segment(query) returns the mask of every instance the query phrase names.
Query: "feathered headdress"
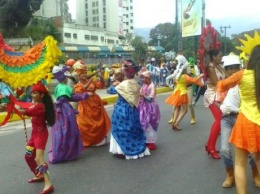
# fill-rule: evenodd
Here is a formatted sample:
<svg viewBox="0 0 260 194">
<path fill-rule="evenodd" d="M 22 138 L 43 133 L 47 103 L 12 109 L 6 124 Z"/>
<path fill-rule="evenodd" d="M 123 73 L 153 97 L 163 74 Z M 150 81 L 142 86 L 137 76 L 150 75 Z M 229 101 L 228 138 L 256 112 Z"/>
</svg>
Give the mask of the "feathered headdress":
<svg viewBox="0 0 260 194">
<path fill-rule="evenodd" d="M 221 45 L 221 43 L 217 41 L 217 33 L 210 23 L 209 25 L 203 28 L 202 34 L 200 38 L 199 48 L 198 55 L 199 63 L 205 77 L 207 76 L 206 73 L 206 66 L 207 66 L 209 62 L 206 57 L 209 50 L 215 49 L 219 49 Z"/>
</svg>

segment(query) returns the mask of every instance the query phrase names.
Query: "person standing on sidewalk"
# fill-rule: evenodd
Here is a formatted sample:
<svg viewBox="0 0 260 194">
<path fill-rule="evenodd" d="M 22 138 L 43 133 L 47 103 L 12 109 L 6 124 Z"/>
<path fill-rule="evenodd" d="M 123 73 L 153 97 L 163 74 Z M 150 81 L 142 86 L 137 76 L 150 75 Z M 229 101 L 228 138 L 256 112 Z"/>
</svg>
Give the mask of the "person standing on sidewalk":
<svg viewBox="0 0 260 194">
<path fill-rule="evenodd" d="M 143 84 L 140 90 L 140 98 L 138 107 L 140 116 L 140 121 L 143 129 L 146 135 L 146 143 L 147 147 L 151 150 L 156 150 L 157 132 L 160 120 L 160 111 L 159 106 L 156 100 L 156 88 L 152 81 L 152 75 L 149 71 L 145 71 L 140 74 L 141 79 Z"/>
<path fill-rule="evenodd" d="M 134 78 L 136 73 L 138 70 L 136 64 L 131 60 L 127 60 L 123 62 L 123 71 L 125 75 L 126 79 L 116 86 L 116 89 L 118 93 L 118 98 L 116 103 L 114 109 L 112 116 L 112 125 L 111 132 L 110 147 L 109 151 L 113 154 L 121 157 L 127 159 L 137 159 L 145 156 L 150 155 L 150 151 L 146 146 L 146 137 L 141 125 L 140 120 L 138 108 L 140 87 L 137 82 Z"/>
<path fill-rule="evenodd" d="M 49 169 L 47 164 L 44 160 L 44 151 L 47 143 L 48 137 L 48 129 L 46 125 L 53 126 L 55 122 L 55 116 L 54 105 L 51 97 L 46 87 L 41 83 L 39 83 L 32 86 L 32 95 L 33 105 L 28 109 L 23 110 L 19 110 L 21 114 L 31 117 L 32 127 L 32 131 L 31 136 L 27 144 L 26 150 L 25 159 L 29 167 L 36 177 L 28 180 L 29 183 L 41 182 L 44 181 L 45 183 L 44 189 L 42 190 L 41 194 L 45 194 L 53 192 L 54 188 L 50 180 L 49 173 Z"/>
<path fill-rule="evenodd" d="M 92 94 L 91 92 L 79 94 L 74 94 L 72 88 L 66 84 L 67 80 L 66 74 L 67 70 L 67 66 L 54 66 L 52 72 L 54 76 L 60 83 L 56 86 L 55 93 L 56 102 L 55 103 L 56 121 L 54 125 L 51 129 L 52 134 L 51 137 L 52 141 L 50 151 L 48 152 L 49 162 L 55 164 L 53 163 L 58 163 L 62 162 L 69 161 L 76 159 L 80 156 L 84 148 L 82 143 L 79 129 L 77 124 L 76 117 L 77 111 L 71 106 L 70 101 L 78 101 L 83 100 L 87 98 Z"/>
<path fill-rule="evenodd" d="M 236 120 L 239 110 L 240 98 L 238 85 L 234 86 L 234 87 L 229 89 L 225 98 L 220 107 L 223 115 L 221 121 L 221 147 L 220 151 L 221 155 L 226 171 L 226 178 L 221 187 L 228 188 L 232 187 L 235 181 L 234 174 L 234 168 L 231 149 L 231 145 L 229 142 L 230 135 Z M 234 55 L 230 55 L 225 57 L 224 64 L 223 66 L 230 75 L 240 70 L 241 64 L 238 56 Z M 251 154 L 249 156 L 249 162 L 251 166 L 253 178 L 254 182 L 256 186 L 260 187 L 260 177 L 254 160 Z"/>
</svg>

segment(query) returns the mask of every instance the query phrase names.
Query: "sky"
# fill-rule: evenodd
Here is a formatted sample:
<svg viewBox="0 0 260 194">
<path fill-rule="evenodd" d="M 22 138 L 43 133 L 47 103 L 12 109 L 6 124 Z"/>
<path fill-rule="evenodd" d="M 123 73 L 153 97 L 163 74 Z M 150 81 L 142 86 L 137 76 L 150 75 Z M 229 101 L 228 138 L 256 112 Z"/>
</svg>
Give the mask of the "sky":
<svg viewBox="0 0 260 194">
<path fill-rule="evenodd" d="M 260 23 L 259 10 L 259 0 L 205 0 L 206 9 L 205 12 L 206 18 L 212 22 L 213 28 L 215 21 L 218 29 L 220 25 L 226 26 L 230 25 L 231 27 L 238 28 L 241 23 L 240 21 L 245 21 L 249 27 L 250 23 L 256 22 Z M 159 24 L 168 22 L 175 23 L 175 0 L 133 0 L 134 14 L 134 28 L 150 28 L 154 27 Z M 75 18 L 75 0 L 69 0 L 69 5 L 73 18 Z"/>
</svg>

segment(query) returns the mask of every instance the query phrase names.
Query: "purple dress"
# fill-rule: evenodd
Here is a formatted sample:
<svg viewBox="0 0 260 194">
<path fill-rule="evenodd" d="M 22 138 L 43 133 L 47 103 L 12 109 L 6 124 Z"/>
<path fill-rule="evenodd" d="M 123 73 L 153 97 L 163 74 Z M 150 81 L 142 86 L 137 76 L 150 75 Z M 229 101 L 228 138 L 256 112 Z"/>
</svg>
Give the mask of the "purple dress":
<svg viewBox="0 0 260 194">
<path fill-rule="evenodd" d="M 52 141 L 51 148 L 48 154 L 50 164 L 51 163 L 58 163 L 73 160 L 78 158 L 82 152 L 84 147 L 82 143 L 79 129 L 77 124 L 76 117 L 77 112 L 71 105 L 68 101 L 79 101 L 87 98 L 89 94 L 85 93 L 81 94 L 64 94 L 58 97 L 57 101 L 55 104 L 56 120 L 55 124 L 51 129 L 51 137 Z M 72 89 L 69 86 L 63 84 L 56 86 L 62 88 L 69 87 L 64 90 L 69 91 L 72 93 Z"/>
<path fill-rule="evenodd" d="M 146 143 L 155 143 L 157 139 L 157 132 L 160 119 L 160 110 L 157 101 L 155 100 L 156 94 L 156 89 L 153 83 L 149 84 L 150 85 L 145 84 L 141 87 L 140 91 L 140 95 L 145 96 L 140 98 L 139 104 L 138 106 L 140 118 L 140 123 L 141 121 L 142 128 L 145 132 L 146 136 Z"/>
</svg>

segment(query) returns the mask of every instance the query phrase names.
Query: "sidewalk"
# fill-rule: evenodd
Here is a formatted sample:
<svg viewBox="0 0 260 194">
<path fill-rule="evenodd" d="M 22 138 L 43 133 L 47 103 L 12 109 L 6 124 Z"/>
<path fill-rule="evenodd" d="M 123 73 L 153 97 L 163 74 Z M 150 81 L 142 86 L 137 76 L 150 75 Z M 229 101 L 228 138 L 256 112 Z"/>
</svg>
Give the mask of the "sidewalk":
<svg viewBox="0 0 260 194">
<path fill-rule="evenodd" d="M 113 94 L 109 94 L 105 91 L 108 89 L 98 89 L 97 91 L 96 89 L 96 93 L 101 97 L 101 99 L 107 102 L 107 104 L 112 104 L 116 102 L 118 96 L 116 95 L 118 94 L 111 95 Z M 157 89 L 156 87 L 157 94 L 168 92 L 172 91 L 173 90 L 169 87 L 158 87 Z M 9 122 L 14 121 L 20 120 L 19 116 L 15 114 L 13 114 L 9 120 Z M 1 112 L 0 115 L 0 121 L 1 123 L 4 119 L 6 115 L 6 112 Z"/>
</svg>

